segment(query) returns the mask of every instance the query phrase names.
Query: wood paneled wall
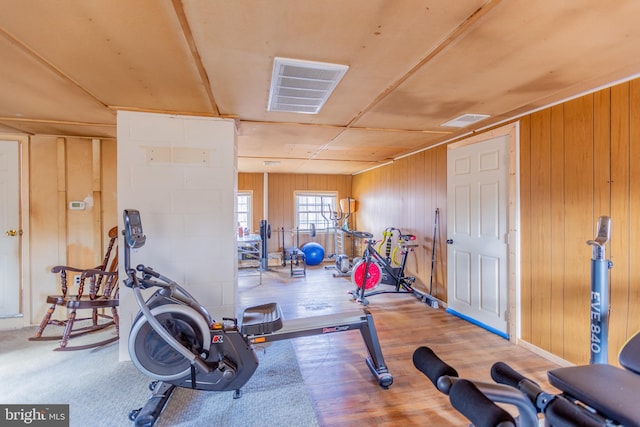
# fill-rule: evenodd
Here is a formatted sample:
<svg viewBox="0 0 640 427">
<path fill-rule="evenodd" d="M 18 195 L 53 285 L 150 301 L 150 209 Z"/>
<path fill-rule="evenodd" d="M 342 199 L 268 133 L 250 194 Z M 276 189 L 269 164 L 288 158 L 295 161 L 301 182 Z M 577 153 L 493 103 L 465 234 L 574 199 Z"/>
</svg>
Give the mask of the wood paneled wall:
<svg viewBox="0 0 640 427">
<path fill-rule="evenodd" d="M 609 336 L 609 361 L 616 364 L 617 353 L 628 337 L 640 329 L 640 225 L 640 215 L 640 80 L 635 80 L 539 111 L 520 119 L 521 311 L 521 339 L 573 363 L 589 363 L 590 270 L 591 248 L 585 242 L 594 237 L 598 216 L 612 216 L 612 236 L 606 253 L 615 265 L 610 271 L 611 305 Z M 428 282 L 430 271 L 430 252 L 434 209 L 439 206 L 440 214 L 434 294 L 446 302 L 446 147 L 442 146 L 397 161 L 387 166 L 354 176 L 352 191 L 360 206 L 357 216 L 358 229 L 374 232 L 378 238 L 385 227 L 394 226 L 417 235 L 421 244 L 409 269 L 423 287 Z"/>
<path fill-rule="evenodd" d="M 640 329 L 640 198 L 640 81 L 634 80 L 522 117 L 520 121 L 521 309 L 521 332 L 523 340 L 573 363 L 587 363 L 589 356 L 589 301 L 591 248 L 585 242 L 594 237 L 597 218 L 602 215 L 612 216 L 612 236 L 606 252 L 615 265 L 610 271 L 611 305 L 609 340 L 609 360 L 614 364 L 619 348 L 631 334 Z M 279 251 L 282 244 L 278 229 L 294 227 L 294 191 L 338 191 L 338 198 L 354 197 L 358 207 L 351 228 L 373 232 L 378 239 L 385 227 L 395 227 L 417 235 L 419 245 L 409 259 L 408 271 L 417 277 L 417 287 L 427 291 L 431 273 L 431 252 L 435 208 L 440 209 L 433 291 L 438 298 L 446 301 L 446 145 L 394 161 L 390 164 L 355 176 L 268 174 L 268 215 L 273 231 L 269 251 Z M 58 223 L 63 201 L 82 199 L 95 192 L 95 149 L 91 141 L 69 138 L 62 142 L 54 137 L 33 137 L 31 143 L 31 220 L 33 304 L 33 321 L 38 321 L 44 309 L 44 296 L 55 286 L 48 268 L 63 261 L 78 262 L 94 258 L 94 243 L 84 237 L 93 235 L 95 216 L 86 212 L 73 212 L 73 219 L 67 218 L 68 231 L 60 232 Z M 115 140 L 100 143 L 102 228 L 106 230 L 117 219 L 115 185 Z M 238 190 L 253 190 L 253 226 L 256 231 L 263 216 L 264 174 L 239 173 Z M 66 185 L 60 187 L 61 172 Z M 68 246 L 68 254 L 60 251 Z"/>
<path fill-rule="evenodd" d="M 268 189 L 268 218 L 272 228 L 272 236 L 269 242 L 269 252 L 280 252 L 282 245 L 291 246 L 292 233 L 288 231 L 285 233 L 284 244 L 280 230 L 283 226 L 286 231 L 295 228 L 295 200 L 294 195 L 296 191 L 324 191 L 331 192 L 338 191 L 338 200 L 342 198 L 351 197 L 352 175 L 298 174 L 285 174 L 271 173 L 267 175 Z M 253 206 L 253 221 L 256 231 L 259 230 L 259 220 L 263 219 L 264 181 L 264 174 L 238 173 L 238 191 L 252 190 L 254 199 Z M 313 240 L 323 245 L 326 256 L 333 246 L 333 236 L 329 233 L 319 233 Z M 313 239 L 305 233 L 300 234 L 300 245 Z"/>
<path fill-rule="evenodd" d="M 612 235 L 606 250 L 614 265 L 610 272 L 610 288 L 609 361 L 615 364 L 618 350 L 628 337 L 640 328 L 640 223 L 637 219 L 640 215 L 640 81 L 634 80 L 531 114 L 521 119 L 520 151 L 521 155 L 522 293 L 521 303 L 522 339 L 574 363 L 587 363 L 589 359 L 589 342 L 590 262 L 592 251 L 585 241 L 594 237 L 598 216 L 607 215 L 612 217 Z"/>
<path fill-rule="evenodd" d="M 432 292 L 438 298 L 445 301 L 447 297 L 446 280 L 447 265 L 446 260 L 446 198 L 447 194 L 446 175 L 446 146 L 442 146 L 400 159 L 388 165 L 353 176 L 353 197 L 358 201 L 357 222 L 357 229 L 370 232 L 379 240 L 382 236 L 383 230 L 388 227 L 400 228 L 403 233 L 415 234 L 419 245 L 408 259 L 407 273 L 416 276 L 416 288 L 427 291 L 431 280 L 431 262 L 435 213 L 437 207 L 439 211 L 439 223 L 436 241 L 436 256 Z"/>
<path fill-rule="evenodd" d="M 31 323 L 39 322 L 47 308 L 45 303 L 46 295 L 56 293 L 56 277 L 49 272 L 52 266 L 62 264 L 89 267 L 97 265 L 102 259 L 108 230 L 117 224 L 116 198 L 116 140 L 91 140 L 71 137 L 65 138 L 34 136 L 30 142 L 30 236 L 31 256 L 30 260 L 31 276 Z M 86 210 L 68 210 L 69 201 L 86 201 Z"/>
</svg>

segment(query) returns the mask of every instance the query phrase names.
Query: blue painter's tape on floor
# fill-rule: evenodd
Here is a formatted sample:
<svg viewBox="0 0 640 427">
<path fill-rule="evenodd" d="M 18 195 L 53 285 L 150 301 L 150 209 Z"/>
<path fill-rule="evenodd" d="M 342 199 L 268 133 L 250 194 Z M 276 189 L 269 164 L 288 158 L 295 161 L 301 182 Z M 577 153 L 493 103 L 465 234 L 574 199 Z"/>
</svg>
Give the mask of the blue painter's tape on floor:
<svg viewBox="0 0 640 427">
<path fill-rule="evenodd" d="M 472 318 L 447 307 L 446 312 L 452 314 L 469 322 L 489 331 L 505 339 L 509 340 L 509 335 L 506 333 L 489 326 Z"/>
</svg>

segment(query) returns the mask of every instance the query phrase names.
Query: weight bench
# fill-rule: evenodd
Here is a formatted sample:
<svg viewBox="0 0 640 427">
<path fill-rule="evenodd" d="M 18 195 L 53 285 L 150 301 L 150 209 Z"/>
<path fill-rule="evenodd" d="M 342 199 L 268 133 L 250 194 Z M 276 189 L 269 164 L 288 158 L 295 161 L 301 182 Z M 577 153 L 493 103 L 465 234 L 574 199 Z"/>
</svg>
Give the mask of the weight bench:
<svg viewBox="0 0 640 427">
<path fill-rule="evenodd" d="M 548 372 L 548 378 L 551 385 L 561 390 L 566 397 L 577 400 L 594 409 L 601 414 L 627 426 L 640 426 L 640 333 L 636 333 L 624 346 L 619 357 L 619 362 L 625 369 L 605 364 L 595 364 L 554 369 Z"/>
<path fill-rule="evenodd" d="M 299 229 L 296 229 L 296 240 L 297 246 L 285 246 L 284 243 L 285 232 L 284 227 L 281 228 L 283 245 L 282 266 L 285 267 L 288 260 L 290 263 L 290 271 L 291 277 L 302 277 L 306 276 L 306 261 L 305 254 L 299 248 Z M 313 233 L 315 236 L 315 228 Z"/>
<path fill-rule="evenodd" d="M 640 333 L 636 333 L 624 346 L 618 358 L 622 368 L 606 364 L 594 364 L 554 369 L 548 372 L 548 382 L 560 392 L 547 393 L 537 384 L 502 362 L 495 363 L 491 369 L 492 382 L 476 381 L 460 378 L 456 370 L 441 359 L 428 347 L 420 347 L 414 352 L 413 359 L 414 366 L 432 381 L 439 391 L 449 396 L 452 406 L 474 424 L 484 426 L 537 427 L 542 425 L 538 414 L 543 414 L 545 425 L 560 427 L 611 427 L 615 426 L 640 427 Z M 512 405 L 518 412 L 517 423 L 511 414 L 496 404 Z"/>
</svg>

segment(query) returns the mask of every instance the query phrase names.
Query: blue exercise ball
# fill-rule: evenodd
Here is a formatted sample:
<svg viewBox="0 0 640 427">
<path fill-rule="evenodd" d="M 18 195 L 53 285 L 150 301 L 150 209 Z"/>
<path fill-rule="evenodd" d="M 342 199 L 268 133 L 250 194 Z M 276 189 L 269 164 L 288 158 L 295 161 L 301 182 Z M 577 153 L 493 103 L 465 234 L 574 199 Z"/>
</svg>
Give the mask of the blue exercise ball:
<svg viewBox="0 0 640 427">
<path fill-rule="evenodd" d="M 320 264 L 324 258 L 324 248 L 319 244 L 315 242 L 309 242 L 305 243 L 301 249 L 305 256 L 305 260 L 306 264 L 311 266 Z"/>
</svg>

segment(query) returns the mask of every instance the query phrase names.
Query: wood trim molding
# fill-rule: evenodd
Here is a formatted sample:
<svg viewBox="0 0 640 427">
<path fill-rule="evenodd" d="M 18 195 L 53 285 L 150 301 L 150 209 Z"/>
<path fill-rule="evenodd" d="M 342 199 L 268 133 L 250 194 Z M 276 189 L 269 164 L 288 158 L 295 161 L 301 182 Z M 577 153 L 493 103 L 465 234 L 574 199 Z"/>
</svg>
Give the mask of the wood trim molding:
<svg viewBox="0 0 640 427">
<path fill-rule="evenodd" d="M 58 242 L 59 264 L 66 264 L 66 260 L 68 259 L 67 244 L 67 191 L 66 148 L 66 138 L 58 137 L 56 140 L 57 166 L 57 207 L 58 229 Z"/>
</svg>

